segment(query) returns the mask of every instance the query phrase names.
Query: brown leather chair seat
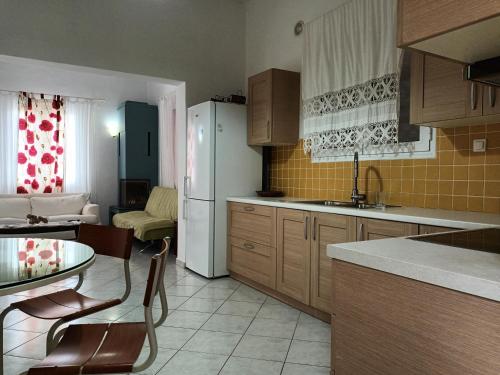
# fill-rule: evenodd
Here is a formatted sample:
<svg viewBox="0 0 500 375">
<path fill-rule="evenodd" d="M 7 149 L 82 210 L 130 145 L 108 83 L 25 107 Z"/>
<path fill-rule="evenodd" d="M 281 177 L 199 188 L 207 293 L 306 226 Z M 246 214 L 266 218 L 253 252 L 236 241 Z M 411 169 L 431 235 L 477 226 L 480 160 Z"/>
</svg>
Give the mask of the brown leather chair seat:
<svg viewBox="0 0 500 375">
<path fill-rule="evenodd" d="M 104 324 L 90 324 L 70 325 L 66 331 L 58 346 L 39 364 L 29 370 L 28 375 L 42 375 L 51 374 L 55 375 L 88 374 L 123 373 L 131 372 L 133 366 L 140 354 L 147 333 L 145 323 L 108 323 Z"/>
<path fill-rule="evenodd" d="M 61 319 L 65 321 L 69 321 L 112 307 L 121 303 L 121 299 L 101 300 L 94 299 L 83 295 L 72 289 L 67 289 L 57 292 L 14 303 L 11 306 L 18 309 L 31 316 L 42 319 Z"/>
<path fill-rule="evenodd" d="M 145 322 L 83 324 L 71 325 L 63 331 L 63 335 L 57 345 L 43 361 L 30 369 L 27 375 L 65 375 L 127 373 L 145 371 L 154 361 L 158 352 L 157 339 L 155 329 L 165 321 L 168 313 L 168 307 L 163 280 L 166 266 L 166 260 L 170 246 L 170 238 L 165 238 L 161 253 L 152 257 L 146 287 L 143 304 Z M 57 303 L 56 312 L 64 312 L 75 307 L 74 303 L 67 303 L 68 300 L 74 301 L 74 296 L 69 297 L 62 295 L 58 298 L 46 300 L 41 297 L 41 303 Z M 162 308 L 162 313 L 159 319 L 154 322 L 152 308 L 156 294 L 159 294 Z M 137 363 L 146 337 L 149 339 L 149 356 L 141 363 Z M 35 303 L 29 305 L 29 308 L 39 314 Z M 81 304 L 94 303 L 80 298 Z"/>
</svg>

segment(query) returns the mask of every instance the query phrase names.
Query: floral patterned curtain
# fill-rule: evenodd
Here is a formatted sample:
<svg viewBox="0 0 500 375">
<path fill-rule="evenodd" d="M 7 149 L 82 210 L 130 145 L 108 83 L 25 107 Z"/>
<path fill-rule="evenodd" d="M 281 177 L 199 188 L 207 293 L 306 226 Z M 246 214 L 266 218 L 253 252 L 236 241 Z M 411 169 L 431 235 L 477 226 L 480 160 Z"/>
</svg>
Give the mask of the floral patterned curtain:
<svg viewBox="0 0 500 375">
<path fill-rule="evenodd" d="M 64 242 L 62 241 L 51 239 L 37 239 L 27 238 L 25 239 L 19 239 L 18 262 L 19 260 L 18 276 L 21 280 L 44 276 L 59 271 L 60 266 L 63 261 L 64 247 Z"/>
<path fill-rule="evenodd" d="M 21 194 L 32 193 L 43 193 L 62 192 L 63 183 L 64 151 L 64 105 L 62 96 L 45 96 L 41 94 L 37 98 L 32 94 L 22 93 L 19 97 L 19 136 L 17 186 L 17 192 Z"/>
</svg>

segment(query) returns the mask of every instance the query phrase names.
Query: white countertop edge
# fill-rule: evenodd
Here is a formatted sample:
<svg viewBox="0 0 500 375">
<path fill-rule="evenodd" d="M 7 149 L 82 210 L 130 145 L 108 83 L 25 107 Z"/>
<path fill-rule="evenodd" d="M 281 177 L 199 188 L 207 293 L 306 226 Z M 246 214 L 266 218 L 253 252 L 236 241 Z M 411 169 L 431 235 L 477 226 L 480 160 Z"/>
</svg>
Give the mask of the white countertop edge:
<svg viewBox="0 0 500 375">
<path fill-rule="evenodd" d="M 500 226 L 500 215 L 454 211 L 448 211 L 436 209 L 427 209 L 410 207 L 390 208 L 388 210 L 370 209 L 360 209 L 341 207 L 324 206 L 318 205 L 293 202 L 284 202 L 274 199 L 255 197 L 229 197 L 226 201 L 241 203 L 260 205 L 302 210 L 307 211 L 339 214 L 343 215 L 377 219 L 435 226 L 440 226 L 461 229 L 480 229 Z M 469 221 L 465 219 L 451 219 L 443 217 L 435 217 L 444 211 L 449 214 L 460 216 L 475 215 L 476 217 L 485 218 L 480 221 Z M 411 214 L 411 210 L 424 212 L 424 214 Z M 425 216 L 428 213 L 436 216 Z"/>
<path fill-rule="evenodd" d="M 453 290 L 500 302 L 500 283 L 493 281 L 461 273 L 453 272 L 439 268 L 430 267 L 426 265 L 412 263 L 376 254 L 371 254 L 363 253 L 350 249 L 343 248 L 341 244 L 339 245 L 327 245 L 327 255 L 332 258 L 369 268 L 404 277 Z"/>
</svg>

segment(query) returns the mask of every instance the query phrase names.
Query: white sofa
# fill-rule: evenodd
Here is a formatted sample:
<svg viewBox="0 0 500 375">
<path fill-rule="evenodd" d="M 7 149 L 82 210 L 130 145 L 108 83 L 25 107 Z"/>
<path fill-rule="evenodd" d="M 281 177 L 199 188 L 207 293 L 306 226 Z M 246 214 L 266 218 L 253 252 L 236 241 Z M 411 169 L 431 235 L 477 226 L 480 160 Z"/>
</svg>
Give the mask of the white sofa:
<svg viewBox="0 0 500 375">
<path fill-rule="evenodd" d="M 99 205 L 90 203 L 89 198 L 89 194 L 83 193 L 54 193 L 52 194 L 0 194 L 0 225 L 10 224 L 25 223 L 27 214 L 39 216 L 47 217 L 49 222 L 57 222 L 74 220 L 78 220 L 86 223 L 95 224 L 100 223 L 99 210 Z"/>
</svg>

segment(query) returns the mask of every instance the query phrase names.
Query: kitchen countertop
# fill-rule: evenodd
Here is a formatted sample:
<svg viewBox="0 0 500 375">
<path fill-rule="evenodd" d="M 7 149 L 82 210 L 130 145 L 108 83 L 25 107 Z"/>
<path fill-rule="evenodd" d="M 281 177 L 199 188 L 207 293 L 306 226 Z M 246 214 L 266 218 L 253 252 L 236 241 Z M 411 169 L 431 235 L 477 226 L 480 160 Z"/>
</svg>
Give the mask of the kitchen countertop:
<svg viewBox="0 0 500 375">
<path fill-rule="evenodd" d="M 416 280 L 451 289 L 500 302 L 500 254 L 473 250 L 412 240 L 407 238 L 393 238 L 387 239 L 329 245 L 327 247 L 327 255 L 332 258 Z"/>
<path fill-rule="evenodd" d="M 343 207 L 337 207 L 300 203 L 298 199 L 288 198 L 235 197 L 226 199 L 229 201 L 249 204 L 264 205 L 285 208 L 295 209 L 318 212 L 331 213 L 370 218 L 436 226 L 441 226 L 460 229 L 478 229 L 496 226 L 500 226 L 500 215 L 496 214 L 483 213 L 420 208 L 412 207 L 397 207 L 384 209 L 362 209 Z"/>
</svg>

